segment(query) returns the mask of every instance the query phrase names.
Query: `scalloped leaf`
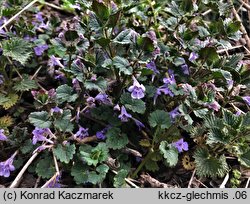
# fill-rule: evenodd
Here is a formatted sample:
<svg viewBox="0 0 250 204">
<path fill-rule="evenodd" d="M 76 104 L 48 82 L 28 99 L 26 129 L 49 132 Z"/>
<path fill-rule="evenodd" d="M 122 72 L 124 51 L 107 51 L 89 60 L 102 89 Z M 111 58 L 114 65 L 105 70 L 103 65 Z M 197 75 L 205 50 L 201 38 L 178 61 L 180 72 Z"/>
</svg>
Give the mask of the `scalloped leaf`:
<svg viewBox="0 0 250 204">
<path fill-rule="evenodd" d="M 226 161 L 226 157 L 223 155 L 217 157 L 210 155 L 207 149 L 203 148 L 200 148 L 196 150 L 193 157 L 195 158 L 195 162 L 196 166 L 197 174 L 202 177 L 211 177 L 213 178 L 217 176 L 219 177 L 223 177 L 229 170 L 229 169 L 228 165 Z"/>
<path fill-rule="evenodd" d="M 149 117 L 149 123 L 151 127 L 155 127 L 158 126 L 162 129 L 165 129 L 170 127 L 171 125 L 171 119 L 169 113 L 166 112 L 162 110 L 157 110 L 153 112 L 152 112 Z"/>
<path fill-rule="evenodd" d="M 35 170 L 37 174 L 43 178 L 51 178 L 54 174 L 55 173 L 55 169 L 54 165 L 53 160 L 52 158 L 45 158 L 47 159 L 42 159 L 37 163 L 36 170 Z"/>
<path fill-rule="evenodd" d="M 73 176 L 76 183 L 76 184 L 80 184 L 85 183 L 89 180 L 86 179 L 88 179 L 88 175 L 87 166 L 85 165 L 83 165 L 83 163 L 78 162 L 72 166 L 71 171 L 71 175 Z"/>
<path fill-rule="evenodd" d="M 169 145 L 166 141 L 162 141 L 160 144 L 159 149 L 161 153 L 166 160 L 165 160 L 167 164 L 171 167 L 175 166 L 178 162 L 178 150 L 170 144 Z"/>
<path fill-rule="evenodd" d="M 11 126 L 13 123 L 13 118 L 7 115 L 0 118 L 0 128 L 5 128 Z"/>
<path fill-rule="evenodd" d="M 67 163 L 71 162 L 70 161 L 73 157 L 76 151 L 76 148 L 74 144 L 67 144 L 64 146 L 60 144 L 55 147 L 57 148 L 53 148 L 53 153 L 55 154 L 56 158 L 57 158 L 62 162 Z"/>
<path fill-rule="evenodd" d="M 125 178 L 127 177 L 128 173 L 128 171 L 124 169 L 122 169 L 116 173 L 118 174 L 116 176 L 115 174 L 114 180 L 114 184 L 113 184 L 115 188 L 121 188 L 126 186 L 126 183 Z"/>
<path fill-rule="evenodd" d="M 140 99 L 133 99 L 130 95 L 129 93 L 126 93 L 122 94 L 122 95 L 120 99 L 122 104 L 124 104 L 126 108 L 134 112 L 136 112 L 142 114 L 145 112 L 146 108 L 145 102 Z"/>
<path fill-rule="evenodd" d="M 35 127 L 44 128 L 49 128 L 51 124 L 51 121 L 49 121 L 49 117 L 50 117 L 48 113 L 49 112 L 43 111 L 39 112 L 33 112 L 29 115 L 29 119 L 30 123 L 32 123 Z"/>
<path fill-rule="evenodd" d="M 120 133 L 120 129 L 118 128 L 112 128 L 108 130 L 106 134 L 107 139 L 106 142 L 108 148 L 115 149 L 120 149 L 125 147 L 129 142 L 128 138 L 126 134 L 122 134 Z"/>
<path fill-rule="evenodd" d="M 7 57 L 11 57 L 14 61 L 15 60 L 19 62 L 23 65 L 25 65 L 28 60 L 31 56 L 32 53 L 31 44 L 27 41 L 21 38 L 16 37 L 12 37 L 11 39 L 3 41 L 2 43 L 3 55 Z"/>
<path fill-rule="evenodd" d="M 84 84 L 85 88 L 89 90 L 98 90 L 100 92 L 105 92 L 105 91 L 107 88 L 107 84 L 106 80 L 102 77 L 98 77 L 97 80 L 94 81 L 90 80 L 86 80 Z"/>
<path fill-rule="evenodd" d="M 5 96 L 2 94 L 0 94 L 0 105 L 3 106 L 4 109 L 6 110 L 12 107 L 18 102 L 19 96 L 17 94 L 13 93 L 9 93 L 7 96 Z"/>
<path fill-rule="evenodd" d="M 27 91 L 38 88 L 38 87 L 35 80 L 30 79 L 29 76 L 25 74 L 24 76 L 23 74 L 23 79 L 15 84 L 13 88 L 14 90 L 19 91 Z"/>
<path fill-rule="evenodd" d="M 66 84 L 59 86 L 56 90 L 56 96 L 59 103 L 68 102 L 73 102 L 77 99 L 78 95 L 77 94 L 73 94 L 73 88 L 69 86 Z"/>
</svg>

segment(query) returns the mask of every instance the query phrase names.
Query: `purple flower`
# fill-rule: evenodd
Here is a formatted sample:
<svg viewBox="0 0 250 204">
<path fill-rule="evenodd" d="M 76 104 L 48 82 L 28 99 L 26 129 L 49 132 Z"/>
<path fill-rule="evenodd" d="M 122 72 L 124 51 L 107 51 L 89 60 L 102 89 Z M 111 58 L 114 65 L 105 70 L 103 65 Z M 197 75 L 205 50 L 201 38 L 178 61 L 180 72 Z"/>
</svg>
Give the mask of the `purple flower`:
<svg viewBox="0 0 250 204">
<path fill-rule="evenodd" d="M 51 114 L 56 113 L 61 113 L 62 115 L 63 111 L 63 110 L 56 106 L 57 107 L 51 108 Z"/>
<path fill-rule="evenodd" d="M 151 70 L 156 74 L 159 74 L 159 71 L 157 69 L 154 61 L 150 61 L 150 62 L 146 64 L 146 67 Z"/>
<path fill-rule="evenodd" d="M 116 104 L 113 109 L 113 110 L 118 111 L 120 111 L 121 110 L 119 104 Z"/>
<path fill-rule="evenodd" d="M 144 97 L 145 95 L 145 88 L 143 84 L 139 84 L 139 83 L 133 76 L 134 83 L 133 81 L 133 85 L 128 88 L 128 91 L 133 93 L 130 94 L 132 95 L 130 96 L 134 99 L 140 99 Z"/>
<path fill-rule="evenodd" d="M 180 115 L 179 108 L 180 107 L 176 107 L 176 108 L 169 112 L 172 122 L 174 122 L 175 118 Z"/>
<path fill-rule="evenodd" d="M 104 93 L 100 93 L 95 97 L 95 101 L 99 102 L 99 103 L 108 105 L 112 105 L 112 102 L 110 98 L 108 98 L 108 95 Z"/>
<path fill-rule="evenodd" d="M 47 188 L 60 188 L 61 186 L 60 182 L 59 184 L 61 178 L 61 174 L 57 175 L 48 185 Z"/>
<path fill-rule="evenodd" d="M 92 97 L 88 97 L 86 100 L 87 104 L 88 107 L 92 108 L 96 106 L 95 103 L 95 98 Z"/>
<path fill-rule="evenodd" d="M 106 135 L 105 135 L 107 132 L 109 128 L 110 127 L 107 127 L 102 130 L 97 132 L 96 131 L 96 136 L 99 140 L 103 140 L 106 139 Z"/>
<path fill-rule="evenodd" d="M 134 118 L 132 118 L 134 121 L 140 132 L 142 128 L 145 128 L 145 125 L 141 122 L 138 120 Z"/>
<path fill-rule="evenodd" d="M 191 52 L 189 57 L 189 61 L 193 62 L 194 61 L 199 57 L 197 53 L 193 52 Z"/>
<path fill-rule="evenodd" d="M 77 90 L 81 89 L 80 88 L 80 84 L 77 78 L 73 78 L 72 80 L 73 88 Z"/>
<path fill-rule="evenodd" d="M 8 139 L 7 138 L 4 134 L 4 130 L 2 129 L 0 129 L 0 141 L 4 141 Z"/>
<path fill-rule="evenodd" d="M 35 53 L 37 56 L 41 56 L 42 55 L 44 51 L 48 49 L 48 45 L 46 44 L 42 44 L 44 45 L 38 45 L 38 46 L 34 48 Z"/>
<path fill-rule="evenodd" d="M 45 21 L 44 20 L 42 16 L 42 12 L 38 12 L 39 13 L 35 14 L 35 17 L 37 21 L 41 22 Z"/>
<path fill-rule="evenodd" d="M 242 113 L 241 109 L 240 111 L 239 109 L 235 114 L 236 116 L 240 116 Z"/>
<path fill-rule="evenodd" d="M 151 30 L 147 32 L 146 35 L 150 40 L 152 40 L 154 45 L 158 44 L 157 43 L 157 40 L 156 35 L 154 31 Z"/>
<path fill-rule="evenodd" d="M 0 85 L 4 83 L 4 79 L 3 75 L 0 75 Z"/>
<path fill-rule="evenodd" d="M 182 70 L 185 75 L 189 75 L 189 68 L 187 64 L 183 64 L 182 66 L 181 64 L 181 68 Z"/>
<path fill-rule="evenodd" d="M 15 169 L 15 168 L 13 164 L 14 155 L 13 154 L 10 158 L 3 162 L 0 162 L 0 176 L 7 177 L 11 176 L 10 175 L 10 171 L 14 171 Z"/>
<path fill-rule="evenodd" d="M 174 96 L 174 93 L 170 90 L 169 85 L 175 84 L 176 82 L 174 76 L 173 72 L 172 74 L 171 72 L 170 77 L 166 78 L 163 79 L 164 85 L 163 85 L 158 88 L 157 89 L 156 93 L 154 97 L 154 104 L 155 104 L 157 97 L 163 93 L 164 95 L 168 95 L 172 97 Z"/>
<path fill-rule="evenodd" d="M 246 96 L 242 97 L 242 98 L 245 102 L 246 103 L 250 106 L 250 96 Z"/>
<path fill-rule="evenodd" d="M 128 119 L 133 117 L 132 116 L 132 115 L 128 113 L 127 112 L 124 106 L 122 106 L 121 109 L 121 114 L 117 117 L 123 122 L 128 122 Z"/>
<path fill-rule="evenodd" d="M 80 137 L 78 138 L 82 139 L 89 136 L 88 129 L 89 128 L 84 128 L 80 126 L 79 125 L 79 129 L 74 136 L 75 138 Z"/>
<path fill-rule="evenodd" d="M 50 57 L 50 58 L 48 62 L 49 66 L 54 67 L 55 66 L 59 66 L 63 68 L 64 68 L 64 65 L 60 62 L 61 58 L 56 57 L 53 55 L 51 56 Z"/>
<path fill-rule="evenodd" d="M 188 151 L 188 143 L 186 142 L 184 142 L 183 138 L 181 139 L 176 142 L 172 143 L 174 147 L 176 147 L 179 153 L 181 153 L 184 149 L 184 151 Z"/>
<path fill-rule="evenodd" d="M 50 140 L 46 138 L 50 133 L 50 132 L 49 128 L 40 128 L 36 127 L 32 132 L 33 135 L 32 142 L 34 146 L 38 141 L 45 141 L 53 144 L 53 141 Z"/>
<path fill-rule="evenodd" d="M 219 111 L 220 107 L 221 107 L 217 101 L 214 101 L 210 103 L 205 103 L 205 106 L 216 111 Z"/>
</svg>

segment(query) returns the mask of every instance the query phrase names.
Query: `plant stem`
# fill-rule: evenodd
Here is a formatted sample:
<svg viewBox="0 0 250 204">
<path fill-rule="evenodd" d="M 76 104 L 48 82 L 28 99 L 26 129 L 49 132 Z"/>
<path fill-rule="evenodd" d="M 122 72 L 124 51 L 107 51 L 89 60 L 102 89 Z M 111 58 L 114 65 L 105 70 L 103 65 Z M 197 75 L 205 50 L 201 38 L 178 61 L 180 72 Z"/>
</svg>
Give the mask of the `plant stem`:
<svg viewBox="0 0 250 204">
<path fill-rule="evenodd" d="M 134 172 L 131 177 L 131 178 L 135 178 L 139 172 L 146 163 L 151 157 L 152 153 L 154 152 L 153 149 L 152 150 L 151 148 L 146 156 Z"/>
</svg>

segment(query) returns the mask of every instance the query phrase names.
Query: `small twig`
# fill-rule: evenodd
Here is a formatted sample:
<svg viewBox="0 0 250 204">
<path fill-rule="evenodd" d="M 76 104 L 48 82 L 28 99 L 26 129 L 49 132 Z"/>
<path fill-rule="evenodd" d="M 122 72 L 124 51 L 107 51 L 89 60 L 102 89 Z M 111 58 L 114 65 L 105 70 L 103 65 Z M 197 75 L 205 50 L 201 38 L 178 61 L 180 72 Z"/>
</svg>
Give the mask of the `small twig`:
<svg viewBox="0 0 250 204">
<path fill-rule="evenodd" d="M 49 184 L 55 179 L 57 179 L 55 178 L 61 174 L 59 172 L 59 175 L 57 171 L 43 186 L 40 188 L 44 188 L 48 187 Z"/>
<path fill-rule="evenodd" d="M 196 169 L 194 169 L 190 180 L 188 186 L 188 188 L 191 188 L 192 183 L 196 172 Z"/>
<path fill-rule="evenodd" d="M 36 71 L 32 77 L 31 78 L 32 81 L 37 75 L 40 70 L 41 70 L 42 66 L 40 66 Z"/>
<path fill-rule="evenodd" d="M 52 150 L 54 162 L 57 174 L 59 175 L 60 173 L 57 160 L 55 156 L 53 151 Z"/>
<path fill-rule="evenodd" d="M 203 187 L 208 188 L 204 183 L 199 180 L 195 178 L 195 182 L 196 181 L 202 185 Z"/>
<path fill-rule="evenodd" d="M 248 10 L 250 10 L 250 5 L 241 0 L 239 0 L 240 4 L 241 2 L 243 6 Z"/>
<path fill-rule="evenodd" d="M 141 188 L 139 187 L 130 180 L 132 179 L 126 178 L 125 177 L 125 181 L 130 185 L 135 188 Z M 118 173 L 114 170 L 112 170 L 113 173 L 117 175 Z"/>
<path fill-rule="evenodd" d="M 248 188 L 250 181 L 250 177 L 249 177 L 246 184 L 245 188 Z"/>
<path fill-rule="evenodd" d="M 142 155 L 139 151 L 126 147 L 120 151 L 124 152 L 122 153 L 125 153 L 133 155 L 136 157 L 142 157 Z"/>
<path fill-rule="evenodd" d="M 153 188 L 174 188 L 174 186 L 164 183 L 163 183 L 152 177 L 148 174 L 144 174 L 140 175 L 140 182 L 143 184 L 147 183 Z"/>
<path fill-rule="evenodd" d="M 82 139 L 76 138 L 76 140 L 79 144 L 83 144 L 91 142 L 96 141 L 98 140 L 96 136 L 94 135 L 95 136 L 86 137 Z"/>
<path fill-rule="evenodd" d="M 222 183 L 219 188 L 225 188 L 225 186 L 229 179 L 229 173 L 227 173 Z"/>
<path fill-rule="evenodd" d="M 211 11 L 212 13 L 212 9 L 210 9 L 206 11 L 201 14 L 203 16 L 204 16 L 210 13 Z"/>
<path fill-rule="evenodd" d="M 40 0 L 34 0 L 27 5 L 20 11 L 16 14 L 3 24 L 0 28 L 0 30 L 7 26 L 9 24 L 14 20 L 25 11 L 28 9 L 37 2 Z"/>
<path fill-rule="evenodd" d="M 246 41 L 248 49 L 250 49 L 250 39 L 244 26 L 242 22 L 241 18 L 237 12 L 232 1 L 233 0 L 229 0 L 229 4 L 230 2 L 232 6 L 232 11 L 237 21 L 239 21 L 241 25 L 240 26 L 240 30 L 241 30 L 244 37 Z"/>
<path fill-rule="evenodd" d="M 120 166 L 120 164 L 118 160 L 116 159 L 111 158 L 113 157 L 108 157 L 107 161 L 105 163 L 112 169 L 118 169 Z"/>
<path fill-rule="evenodd" d="M 9 188 L 14 188 L 18 186 L 18 184 L 26 170 L 33 161 L 35 159 L 39 153 L 40 152 L 35 152 L 30 158 L 27 162 L 23 167 L 15 179 L 12 183 Z"/>
<path fill-rule="evenodd" d="M 238 45 L 236 46 L 235 46 L 228 48 L 217 50 L 217 52 L 218 54 L 229 51 L 235 49 L 244 47 L 242 45 Z"/>
<path fill-rule="evenodd" d="M 41 178 L 41 176 L 39 176 L 36 181 L 35 186 L 34 184 L 34 188 L 37 188 L 40 182 Z"/>
</svg>

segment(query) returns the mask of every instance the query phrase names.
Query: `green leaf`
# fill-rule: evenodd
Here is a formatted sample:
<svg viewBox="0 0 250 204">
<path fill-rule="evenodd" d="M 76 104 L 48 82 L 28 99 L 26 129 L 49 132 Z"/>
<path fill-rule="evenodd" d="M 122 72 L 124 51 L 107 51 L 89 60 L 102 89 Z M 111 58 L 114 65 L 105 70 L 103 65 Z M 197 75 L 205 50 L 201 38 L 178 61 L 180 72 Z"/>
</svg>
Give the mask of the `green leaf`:
<svg viewBox="0 0 250 204">
<path fill-rule="evenodd" d="M 120 99 L 122 104 L 125 105 L 126 108 L 134 112 L 136 112 L 142 114 L 144 113 L 146 109 L 145 102 L 140 99 L 133 99 L 129 93 L 126 93 L 122 94 L 122 95 Z"/>
<path fill-rule="evenodd" d="M 231 22 L 228 24 L 226 29 L 227 33 L 228 34 L 232 34 L 238 31 L 239 31 L 239 30 L 241 26 L 241 22 L 239 21 L 234 21 L 236 22 Z"/>
<path fill-rule="evenodd" d="M 8 93 L 8 95 L 6 96 L 0 93 L 0 106 L 1 106 L 6 110 L 12 107 L 18 102 L 19 96 L 17 94 L 13 93 Z"/>
<path fill-rule="evenodd" d="M 104 3 L 106 2 L 94 0 L 92 4 L 92 8 L 93 10 L 100 20 L 105 21 L 109 18 L 110 12 L 108 6 Z"/>
<path fill-rule="evenodd" d="M 14 61 L 15 60 L 19 62 L 23 65 L 25 65 L 28 60 L 31 56 L 32 51 L 31 48 L 31 44 L 27 41 L 17 37 L 12 37 L 11 39 L 3 41 L 2 43 L 3 55 L 7 57 L 11 57 Z"/>
<path fill-rule="evenodd" d="M 72 166 L 71 171 L 71 175 L 73 176 L 76 183 L 76 184 L 80 184 L 85 183 L 88 181 L 88 170 L 86 164 L 85 166 L 82 162 L 78 162 Z"/>
<path fill-rule="evenodd" d="M 53 160 L 50 156 L 50 158 L 42 159 L 39 161 L 36 167 L 36 170 L 35 170 L 38 176 L 41 176 L 43 178 L 51 178 L 55 173 L 55 169 Z"/>
<path fill-rule="evenodd" d="M 26 154 L 30 152 L 34 149 L 34 144 L 33 146 L 32 141 L 33 140 L 29 139 L 25 141 L 21 147 L 20 145 L 20 151 L 23 153 L 21 154 Z"/>
<path fill-rule="evenodd" d="M 29 119 L 30 123 L 32 123 L 35 127 L 44 128 L 49 128 L 51 124 L 51 121 L 49 121 L 49 117 L 50 119 L 48 112 L 44 111 L 40 111 L 42 112 L 33 112 L 29 115 Z"/>
<path fill-rule="evenodd" d="M 240 128 L 242 121 L 242 117 L 239 117 L 234 114 L 231 112 L 225 109 L 222 110 L 223 115 L 223 119 L 227 125 L 231 126 L 232 128 L 236 129 Z"/>
<path fill-rule="evenodd" d="M 212 64 L 218 61 L 220 60 L 218 59 L 220 59 L 218 54 L 215 48 L 213 47 L 204 47 L 206 48 L 202 48 L 199 53 L 200 58 L 206 60 L 207 63 Z"/>
<path fill-rule="evenodd" d="M 171 119 L 169 113 L 166 112 L 162 110 L 157 110 L 153 112 L 152 112 L 149 117 L 149 123 L 151 127 L 155 127 L 158 126 L 162 129 L 165 129 L 170 127 L 171 125 Z"/>
<path fill-rule="evenodd" d="M 196 150 L 194 154 L 195 162 L 196 166 L 197 174 L 202 177 L 210 177 L 215 178 L 216 176 L 221 177 L 223 177 L 229 170 L 228 163 L 227 165 L 226 159 L 224 155 L 217 157 L 210 155 L 207 149 L 203 148 L 200 148 Z"/>
<path fill-rule="evenodd" d="M 77 94 L 73 94 L 73 88 L 69 86 L 66 84 L 60 86 L 56 89 L 56 93 L 57 99 L 60 104 L 67 101 L 68 102 L 73 102 L 77 99 L 78 95 Z"/>
<path fill-rule="evenodd" d="M 96 172 L 94 171 L 89 172 L 88 177 L 88 182 L 95 184 L 100 183 L 105 179 L 106 175 L 107 171 L 108 173 L 109 168 L 106 164 L 102 164 L 100 165 L 96 168 Z"/>
<path fill-rule="evenodd" d="M 169 145 L 166 141 L 162 141 L 160 144 L 159 149 L 163 156 L 166 160 L 167 164 L 171 167 L 175 166 L 177 164 L 178 160 L 178 150 L 170 144 Z"/>
<path fill-rule="evenodd" d="M 232 80 L 232 74 L 228 71 L 227 71 L 220 69 L 211 69 L 212 73 L 213 73 L 213 77 L 216 79 L 224 78 L 225 81 L 229 81 Z"/>
<path fill-rule="evenodd" d="M 121 132 L 119 128 L 112 128 L 108 130 L 106 134 L 107 139 L 106 142 L 108 148 L 115 149 L 119 149 L 123 148 L 127 145 L 129 141 L 128 142 L 128 138 L 126 134 L 121 134 Z"/>
<path fill-rule="evenodd" d="M 23 77 L 23 79 L 15 84 L 13 87 L 14 90 L 19 91 L 28 91 L 32 89 L 36 89 L 38 87 L 36 83 L 36 81 L 30 79 L 28 75 L 24 74 Z"/>
<path fill-rule="evenodd" d="M 113 42 L 119 44 L 129 44 L 133 43 L 134 35 L 135 35 L 135 31 L 131 29 L 126 29 L 122 31 L 114 38 Z"/>
<path fill-rule="evenodd" d="M 250 148 L 247 152 L 239 156 L 238 159 L 240 163 L 248 168 L 250 168 Z"/>
<path fill-rule="evenodd" d="M 57 148 L 53 148 L 53 153 L 55 154 L 56 158 L 60 160 L 60 161 L 65 163 L 69 163 L 70 161 L 73 157 L 75 153 L 76 148 L 74 144 L 67 144 L 64 146 L 60 144 L 59 144 L 55 147 Z"/>
<path fill-rule="evenodd" d="M 159 170 L 159 165 L 158 167 L 157 161 L 149 160 L 148 160 L 145 165 L 145 167 L 148 171 L 155 172 Z"/>
<path fill-rule="evenodd" d="M 58 119 L 57 117 L 54 123 L 55 127 L 59 129 L 60 131 L 65 132 L 72 132 L 74 127 L 72 123 L 70 122 L 71 118 L 72 114 L 71 116 L 71 111 L 69 110 L 64 110 L 62 115 L 60 115 Z"/>
<path fill-rule="evenodd" d="M 113 62 L 113 66 L 114 64 L 115 68 L 119 69 L 119 72 L 121 72 L 125 74 L 126 75 L 131 75 L 132 73 L 132 67 L 130 65 L 129 61 L 126 59 L 119 56 L 115 56 L 117 57 L 114 57 Z"/>
<path fill-rule="evenodd" d="M 204 118 L 205 115 L 206 117 L 208 110 L 207 108 L 203 108 L 203 109 L 194 110 L 194 114 L 198 117 L 200 118 Z"/>
<path fill-rule="evenodd" d="M 193 5 L 193 1 L 191 0 L 183 0 L 180 7 L 183 11 L 187 12 L 191 12 L 194 8 Z"/>
<path fill-rule="evenodd" d="M 94 148 L 88 145 L 82 145 L 79 150 L 80 152 L 80 154 L 83 160 L 86 161 L 89 166 L 93 165 L 95 166 L 99 163 L 106 161 L 108 157 L 108 149 L 106 145 L 106 144 L 101 142 Z"/>
<path fill-rule="evenodd" d="M 86 89 L 91 90 L 98 90 L 100 92 L 105 92 L 105 91 L 107 88 L 107 84 L 106 80 L 102 77 L 98 77 L 96 81 L 88 80 L 85 81 L 84 85 Z"/>
<path fill-rule="evenodd" d="M 116 176 L 115 174 L 114 180 L 114 184 L 113 184 L 115 188 L 121 188 L 126 186 L 126 183 L 125 178 L 127 177 L 128 173 L 128 171 L 124 169 L 122 169 L 116 173 L 118 174 Z"/>
</svg>

